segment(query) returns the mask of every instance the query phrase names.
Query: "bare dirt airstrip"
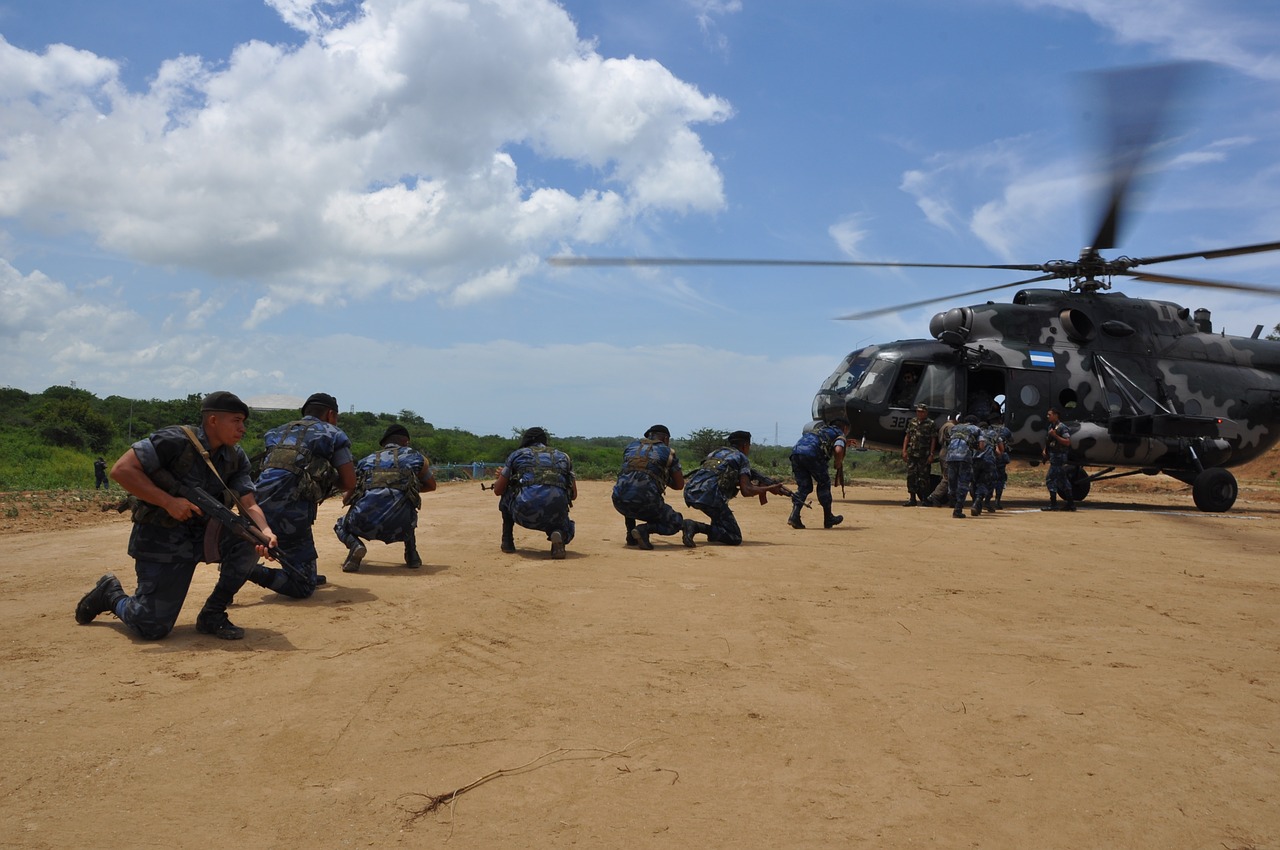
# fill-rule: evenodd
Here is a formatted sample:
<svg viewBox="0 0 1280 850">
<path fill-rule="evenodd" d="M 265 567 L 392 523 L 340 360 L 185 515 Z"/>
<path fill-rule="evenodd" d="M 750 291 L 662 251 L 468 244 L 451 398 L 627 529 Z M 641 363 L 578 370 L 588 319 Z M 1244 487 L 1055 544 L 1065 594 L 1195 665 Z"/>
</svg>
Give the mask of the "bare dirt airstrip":
<svg viewBox="0 0 1280 850">
<path fill-rule="evenodd" d="M 1039 489 L 1017 489 L 1002 513 L 959 521 L 938 509 L 902 509 L 900 486 L 855 482 L 839 506 L 847 522 L 833 531 L 787 529 L 785 500 L 736 502 L 748 542 L 738 549 L 661 540 L 653 553 L 625 549 L 606 483 L 583 483 L 569 559 L 552 563 L 533 533 L 517 534 L 518 555 L 499 554 L 495 499 L 474 483 L 447 484 L 426 497 L 420 533 L 424 569 L 399 566 L 400 549 L 374 544 L 360 574 L 340 573 L 341 548 L 329 531 L 338 505 L 323 505 L 316 533 L 330 583 L 307 602 L 287 601 L 249 585 L 231 612 L 248 639 L 224 643 L 195 633 L 194 616 L 215 575 L 203 566 L 175 633 L 160 643 L 133 641 L 110 615 L 82 627 L 71 619 L 76 600 L 107 569 L 133 588 L 126 517 L 22 496 L 0 502 L 4 710 L 0 717 L 0 847 L 685 847 L 1280 848 L 1280 489 L 1260 473 L 1228 515 L 1199 514 L 1182 486 L 1099 484 L 1077 514 L 1041 514 Z M 469 788 L 430 812 L 432 797 Z"/>
</svg>

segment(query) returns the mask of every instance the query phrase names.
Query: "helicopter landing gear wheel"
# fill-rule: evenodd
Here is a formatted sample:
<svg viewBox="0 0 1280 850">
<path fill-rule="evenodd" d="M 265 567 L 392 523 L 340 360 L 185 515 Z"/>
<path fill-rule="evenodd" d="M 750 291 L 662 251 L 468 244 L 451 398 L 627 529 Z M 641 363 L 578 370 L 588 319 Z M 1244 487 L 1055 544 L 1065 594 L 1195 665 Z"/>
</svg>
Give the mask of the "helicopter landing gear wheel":
<svg viewBox="0 0 1280 850">
<path fill-rule="evenodd" d="M 1068 470 L 1073 499 L 1078 502 L 1086 500 L 1091 488 L 1091 480 L 1088 474 L 1079 466 L 1071 466 Z"/>
<path fill-rule="evenodd" d="M 1222 468 L 1209 468 L 1198 474 L 1193 483 L 1193 499 L 1197 508 L 1204 512 L 1224 512 L 1230 510 L 1236 499 L 1238 492 L 1237 482 L 1232 473 Z"/>
</svg>

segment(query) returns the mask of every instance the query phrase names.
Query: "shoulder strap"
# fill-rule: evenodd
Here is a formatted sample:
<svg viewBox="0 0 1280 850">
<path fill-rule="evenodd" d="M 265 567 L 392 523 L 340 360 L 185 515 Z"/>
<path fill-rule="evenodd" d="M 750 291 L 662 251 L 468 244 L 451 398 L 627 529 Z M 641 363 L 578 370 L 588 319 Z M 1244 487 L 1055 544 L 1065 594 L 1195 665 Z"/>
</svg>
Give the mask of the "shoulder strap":
<svg viewBox="0 0 1280 850">
<path fill-rule="evenodd" d="M 249 517 L 239 495 L 225 483 L 213 463 L 209 454 L 197 437 L 193 428 L 187 425 L 181 425 L 181 429 L 199 453 L 208 467 L 213 473 L 223 488 L 225 492 L 230 494 L 242 515 Z"/>
</svg>

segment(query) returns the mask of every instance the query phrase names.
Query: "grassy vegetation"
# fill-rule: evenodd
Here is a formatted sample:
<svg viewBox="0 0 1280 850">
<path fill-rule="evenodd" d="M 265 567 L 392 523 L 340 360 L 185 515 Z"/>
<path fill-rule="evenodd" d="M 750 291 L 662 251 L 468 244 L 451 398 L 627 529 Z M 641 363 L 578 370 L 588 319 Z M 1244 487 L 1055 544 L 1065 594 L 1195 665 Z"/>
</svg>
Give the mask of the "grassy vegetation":
<svg viewBox="0 0 1280 850">
<path fill-rule="evenodd" d="M 100 454 L 111 464 L 136 440 L 163 426 L 199 422 L 200 395 L 172 400 L 143 400 L 112 396 L 101 400 L 87 391 L 69 387 L 52 387 L 36 395 L 12 388 L 0 388 L 0 491 L 93 489 L 93 460 Z M 403 424 L 412 436 L 413 445 L 428 455 L 436 467 L 501 464 L 518 443 L 520 428 L 514 427 L 505 435 L 478 435 L 456 429 L 438 429 L 409 409 L 394 414 L 365 412 L 341 413 L 338 425 L 350 436 L 357 459 L 378 449 L 378 440 L 389 424 Z M 633 436 L 592 437 L 552 435 L 552 444 L 572 455 L 576 474 L 583 480 L 606 480 L 614 478 L 621 464 L 622 451 Z M 852 452 L 845 464 L 849 477 L 887 478 L 904 476 L 905 468 L 893 453 Z M 709 450 L 724 443 L 725 431 L 705 427 L 672 442 L 689 474 Z M 264 433 L 299 416 L 297 410 L 253 411 L 243 446 L 250 456 L 262 451 Z M 783 479 L 790 478 L 789 446 L 753 446 L 752 465 L 768 476 Z"/>
</svg>

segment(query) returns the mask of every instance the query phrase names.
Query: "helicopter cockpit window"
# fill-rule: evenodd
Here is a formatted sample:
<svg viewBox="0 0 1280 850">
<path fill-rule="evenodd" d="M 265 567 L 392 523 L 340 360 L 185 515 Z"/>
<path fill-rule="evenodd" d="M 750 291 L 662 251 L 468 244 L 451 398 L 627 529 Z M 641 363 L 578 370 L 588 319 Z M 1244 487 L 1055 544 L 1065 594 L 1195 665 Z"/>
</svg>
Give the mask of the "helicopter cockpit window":
<svg viewBox="0 0 1280 850">
<path fill-rule="evenodd" d="M 880 404 L 885 402 L 891 386 L 891 381 L 898 364 L 894 361 L 883 359 L 875 359 L 866 369 L 853 392 L 853 397 L 864 401 L 870 404 Z"/>
</svg>

